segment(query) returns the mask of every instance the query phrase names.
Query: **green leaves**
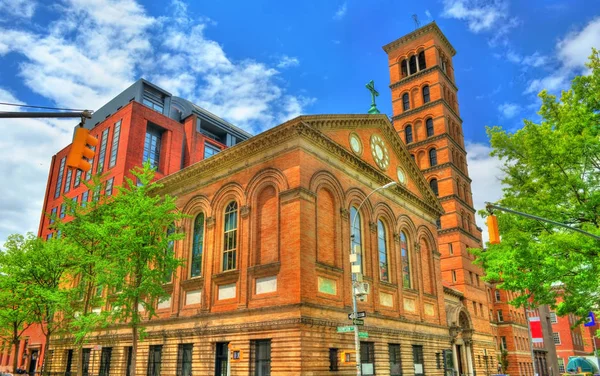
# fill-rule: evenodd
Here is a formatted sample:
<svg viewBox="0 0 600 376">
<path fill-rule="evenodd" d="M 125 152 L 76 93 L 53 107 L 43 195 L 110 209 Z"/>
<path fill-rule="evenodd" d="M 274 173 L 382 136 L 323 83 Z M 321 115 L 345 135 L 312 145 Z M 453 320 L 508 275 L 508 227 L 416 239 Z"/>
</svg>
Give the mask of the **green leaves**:
<svg viewBox="0 0 600 376">
<path fill-rule="evenodd" d="M 526 121 L 523 128 L 510 134 L 498 126 L 487 128 L 494 154 L 504 161 L 504 195 L 498 205 L 556 221 L 600 235 L 600 59 L 598 51 L 593 50 L 589 65 L 592 74 L 575 78 L 570 90 L 562 93 L 560 100 L 543 90 L 539 95 L 542 100 L 540 111 L 541 123 Z M 534 304 L 549 304 L 559 309 L 559 314 L 574 313 L 584 317 L 591 309 L 598 309 L 600 301 L 600 272 L 597 260 L 600 255 L 600 242 L 584 235 L 555 226 L 505 213 L 497 213 L 502 243 L 497 245 L 490 245 L 486 251 L 474 251 L 487 273 L 487 280 L 502 281 L 500 288 L 523 293 L 514 303 L 518 305 L 528 304 L 530 298 Z"/>
</svg>

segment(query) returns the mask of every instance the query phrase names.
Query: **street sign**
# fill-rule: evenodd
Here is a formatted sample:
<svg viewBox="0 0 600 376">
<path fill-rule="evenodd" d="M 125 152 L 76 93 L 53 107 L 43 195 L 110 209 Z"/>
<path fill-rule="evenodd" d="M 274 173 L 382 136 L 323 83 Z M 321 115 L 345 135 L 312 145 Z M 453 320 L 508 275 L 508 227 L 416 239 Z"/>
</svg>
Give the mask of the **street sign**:
<svg viewBox="0 0 600 376">
<path fill-rule="evenodd" d="M 348 319 L 352 319 L 356 318 L 360 319 L 360 318 L 364 318 L 366 317 L 366 313 L 365 311 L 361 311 L 356 313 L 356 317 L 355 318 L 354 313 L 352 313 L 348 314 Z"/>
<path fill-rule="evenodd" d="M 364 320 L 362 319 L 353 319 L 352 321 L 354 325 L 360 325 L 360 326 L 364 325 Z"/>
<path fill-rule="evenodd" d="M 338 333 L 342 333 L 353 332 L 354 330 L 354 326 L 340 326 L 342 327 L 337 327 L 337 331 Z"/>
<path fill-rule="evenodd" d="M 359 338 L 363 338 L 364 339 L 368 338 L 368 333 L 366 332 L 359 332 Z"/>
</svg>

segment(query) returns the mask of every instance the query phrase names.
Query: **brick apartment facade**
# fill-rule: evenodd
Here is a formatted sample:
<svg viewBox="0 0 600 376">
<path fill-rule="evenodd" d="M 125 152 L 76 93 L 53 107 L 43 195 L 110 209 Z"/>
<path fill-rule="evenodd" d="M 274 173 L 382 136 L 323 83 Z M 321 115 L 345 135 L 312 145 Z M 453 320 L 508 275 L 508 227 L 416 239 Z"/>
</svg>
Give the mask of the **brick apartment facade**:
<svg viewBox="0 0 600 376">
<path fill-rule="evenodd" d="M 555 312 L 550 312 L 550 321 L 552 326 L 554 342 L 558 359 L 558 365 L 560 372 L 565 372 L 570 357 L 583 356 L 590 356 L 600 348 L 600 340 L 596 335 L 597 331 L 600 330 L 600 325 L 596 320 L 596 325 L 587 327 L 583 324 L 575 325 L 580 319 L 572 314 L 565 316 L 557 316 Z"/>
</svg>

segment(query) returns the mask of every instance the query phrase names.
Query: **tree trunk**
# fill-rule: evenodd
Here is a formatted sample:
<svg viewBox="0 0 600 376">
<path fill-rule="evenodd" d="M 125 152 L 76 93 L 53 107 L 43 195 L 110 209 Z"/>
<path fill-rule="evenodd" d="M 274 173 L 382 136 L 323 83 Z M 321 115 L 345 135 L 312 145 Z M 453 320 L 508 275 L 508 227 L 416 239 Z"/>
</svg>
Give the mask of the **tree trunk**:
<svg viewBox="0 0 600 376">
<path fill-rule="evenodd" d="M 46 339 L 44 347 L 42 356 L 43 356 L 42 360 L 43 358 L 41 369 L 42 374 L 44 373 L 46 365 L 48 353 L 48 350 L 50 346 L 50 333 L 49 333 L 45 335 Z"/>
<path fill-rule="evenodd" d="M 17 336 L 13 337 L 13 346 L 14 350 L 13 365 L 13 373 L 16 373 L 16 371 L 18 364 L 18 357 L 19 359 L 18 353 L 18 349 L 19 341 Z"/>
</svg>

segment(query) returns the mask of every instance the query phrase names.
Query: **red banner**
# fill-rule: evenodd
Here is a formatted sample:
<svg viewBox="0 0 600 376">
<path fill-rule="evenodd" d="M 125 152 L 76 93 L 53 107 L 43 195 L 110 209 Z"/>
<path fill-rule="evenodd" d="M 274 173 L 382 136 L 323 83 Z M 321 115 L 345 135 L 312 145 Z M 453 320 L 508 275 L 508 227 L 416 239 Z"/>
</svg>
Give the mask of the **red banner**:
<svg viewBox="0 0 600 376">
<path fill-rule="evenodd" d="M 543 337 L 540 318 L 538 317 L 529 317 L 530 330 L 533 344 L 534 343 L 543 343 Z"/>
</svg>

